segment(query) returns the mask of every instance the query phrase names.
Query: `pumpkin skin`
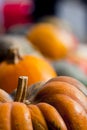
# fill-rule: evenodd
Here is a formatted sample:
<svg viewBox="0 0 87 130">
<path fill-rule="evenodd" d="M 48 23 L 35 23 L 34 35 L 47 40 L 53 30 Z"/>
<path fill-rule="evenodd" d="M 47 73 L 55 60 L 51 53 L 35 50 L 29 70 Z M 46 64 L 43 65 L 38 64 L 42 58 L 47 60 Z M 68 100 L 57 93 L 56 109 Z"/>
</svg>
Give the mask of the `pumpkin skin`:
<svg viewBox="0 0 87 130">
<path fill-rule="evenodd" d="M 87 96 L 87 87 L 78 80 L 72 77 L 66 76 L 58 76 L 58 77 L 50 79 L 48 82 L 54 82 L 52 81 L 56 82 L 55 81 L 65 82 L 70 84 L 74 86 L 80 90 L 81 91 Z"/>
<path fill-rule="evenodd" d="M 56 28 L 55 26 L 49 23 L 39 23 L 37 24 L 33 27 L 32 28 L 27 34 L 27 39 L 31 41 L 31 43 L 35 46 L 40 50 L 42 54 L 48 58 L 53 59 L 51 60 L 61 59 L 67 56 L 69 52 L 70 54 L 72 49 L 73 50 L 74 41 L 68 33 L 65 33 L 67 32 L 61 29 Z"/>
<path fill-rule="evenodd" d="M 85 95 L 84 97 L 84 94 L 75 87 L 74 86 L 69 84 L 70 83 L 63 82 L 57 81 L 59 82 L 54 81 L 56 82 L 52 82 L 45 84 L 43 88 L 39 91 L 38 96 L 36 96 L 37 102 L 39 100 L 40 102 L 40 100 L 44 102 L 44 101 L 48 101 L 51 97 L 57 94 L 63 94 L 68 96 L 75 100 L 84 107 L 84 108 L 87 112 L 87 100 Z M 41 100 L 40 98 L 41 96 Z"/>
<path fill-rule="evenodd" d="M 28 85 L 30 85 L 37 82 L 42 81 L 46 81 L 51 78 L 54 77 L 56 77 L 56 73 L 54 69 L 51 66 L 45 59 L 30 55 L 26 56 L 22 56 L 22 59 L 20 59 L 16 60 L 16 63 L 8 63 L 7 61 L 3 61 L 0 65 L 0 87 L 6 91 L 10 93 L 16 88 L 18 80 L 18 77 L 21 75 L 25 75 L 29 77 Z"/>
<path fill-rule="evenodd" d="M 24 103 L 17 102 L 15 99 L 15 102 L 9 102 L 0 104 L 0 128 L 4 130 L 87 130 L 87 113 L 83 106 L 80 102 L 81 97 L 79 100 L 79 102 L 76 98 L 72 98 L 72 96 L 67 94 L 68 91 L 68 89 L 66 93 L 63 90 L 61 94 L 59 91 L 60 90 L 58 90 L 54 92 L 55 89 L 61 87 L 56 84 L 58 83 L 54 83 L 54 82 L 54 78 L 53 81 L 53 83 L 57 85 L 55 85 L 56 87 L 51 88 L 52 80 L 42 84 L 42 89 L 40 83 L 40 89 L 35 95 L 33 99 L 30 103 L 25 101 L 27 100 L 26 99 L 30 101 L 27 97 L 24 101 L 20 96 L 21 94 L 24 98 L 24 95 L 22 95 L 25 91 L 21 93 L 18 92 L 18 88 L 17 91 L 17 93 L 19 97 L 20 100 L 18 101 L 22 101 L 22 99 Z M 73 86 L 69 86 L 71 90 L 72 91 L 73 91 L 72 87 L 73 88 L 86 98 L 86 97 L 77 87 Z M 23 88 L 21 87 L 26 88 L 26 84 L 22 84 L 18 87 Z M 33 92 L 34 94 L 33 89 L 35 90 L 34 86 L 33 88 L 30 92 L 32 94 Z M 46 89 L 47 88 L 50 87 L 50 89 L 49 93 Z M 43 93 L 47 91 L 47 95 Z M 26 76 L 21 78 L 25 78 L 24 81 L 26 78 Z M 74 94 L 76 93 L 73 93 L 73 97 L 75 97 Z M 53 92 L 52 95 L 50 92 L 54 91 Z M 55 81 L 56 82 L 61 82 L 59 81 Z M 27 103 L 27 105 L 23 104 L 26 103 Z M 24 83 L 26 82 L 21 81 Z M 68 82 L 67 84 L 69 85 Z M 36 87 L 37 89 L 37 84 Z M 39 85 L 38 88 L 39 90 Z M 41 97 L 40 95 L 41 93 Z M 63 82 L 62 83 L 63 85 Z M 29 88 L 30 90 L 30 87 Z M 86 101 L 85 102 L 86 104 Z"/>
</svg>

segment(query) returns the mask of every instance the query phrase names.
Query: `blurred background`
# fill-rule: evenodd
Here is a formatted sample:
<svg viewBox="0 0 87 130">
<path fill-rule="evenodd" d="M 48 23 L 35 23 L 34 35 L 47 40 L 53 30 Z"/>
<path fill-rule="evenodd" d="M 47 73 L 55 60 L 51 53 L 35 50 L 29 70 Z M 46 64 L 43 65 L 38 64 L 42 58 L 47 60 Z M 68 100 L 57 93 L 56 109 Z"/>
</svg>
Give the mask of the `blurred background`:
<svg viewBox="0 0 87 130">
<path fill-rule="evenodd" d="M 21 47 L 24 48 L 27 54 L 31 54 L 32 52 L 36 54 L 36 50 L 38 51 L 37 55 L 39 55 L 46 58 L 52 65 L 55 69 L 59 76 L 60 75 L 67 75 L 72 76 L 78 79 L 82 82 L 87 85 L 87 0 L 0 0 L 0 53 L 1 51 L 0 57 L 0 61 L 2 61 L 2 55 L 6 56 L 5 55 L 6 53 L 2 54 L 3 50 L 1 45 L 7 43 L 5 42 L 10 42 L 16 45 L 20 43 L 21 45 L 22 46 L 22 42 L 26 47 Z M 55 25 L 55 30 L 58 30 L 57 37 L 59 47 L 58 50 L 56 49 L 58 46 L 56 47 L 55 39 L 56 33 L 52 33 L 55 31 L 53 30 L 49 30 L 49 27 L 45 26 L 39 29 L 35 28 L 35 32 L 34 36 L 31 36 L 35 39 L 30 38 L 30 34 L 33 35 L 32 32 L 32 28 L 33 28 L 39 24 L 41 24 L 42 23 L 47 23 Z M 49 52 L 49 50 L 54 44 L 55 48 L 54 51 L 58 52 L 61 54 L 57 56 L 54 56 L 54 52 Z M 65 53 L 66 51 L 62 46 L 62 44 L 66 45 L 63 47 L 68 48 L 67 55 L 67 57 Z M 34 50 L 32 46 L 34 42 L 40 44 L 38 45 L 34 45 Z M 49 41 L 49 45 L 48 47 L 48 42 L 51 36 L 52 40 Z M 28 45 L 30 48 L 30 50 L 26 49 L 27 47 Z M 48 51 L 45 55 L 45 51 L 43 51 L 43 49 Z M 41 45 L 46 47 L 39 48 L 41 47 Z M 70 53 L 72 48 L 72 53 Z M 50 33 L 52 31 L 51 35 Z M 28 38 L 25 37 L 27 36 Z"/>
<path fill-rule="evenodd" d="M 4 32 L 8 31 L 8 29 L 15 25 L 22 24 L 27 24 L 38 21 L 41 17 L 45 16 L 54 15 L 57 17 L 67 21 L 71 26 L 72 27 L 74 32 L 81 42 L 86 42 L 87 40 L 86 36 L 87 36 L 87 2 L 86 0 L 0 0 L 0 32 Z"/>
</svg>

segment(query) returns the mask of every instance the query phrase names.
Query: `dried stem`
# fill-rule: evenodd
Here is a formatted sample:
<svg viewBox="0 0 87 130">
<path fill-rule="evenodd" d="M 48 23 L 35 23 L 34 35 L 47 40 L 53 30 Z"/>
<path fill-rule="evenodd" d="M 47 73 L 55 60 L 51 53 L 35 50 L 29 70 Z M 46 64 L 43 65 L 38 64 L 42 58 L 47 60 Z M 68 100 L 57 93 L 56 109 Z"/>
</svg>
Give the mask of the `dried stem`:
<svg viewBox="0 0 87 130">
<path fill-rule="evenodd" d="M 27 91 L 28 77 L 26 76 L 20 76 L 18 80 L 18 85 L 16 94 L 15 99 L 15 101 L 22 102 L 26 100 Z"/>
</svg>

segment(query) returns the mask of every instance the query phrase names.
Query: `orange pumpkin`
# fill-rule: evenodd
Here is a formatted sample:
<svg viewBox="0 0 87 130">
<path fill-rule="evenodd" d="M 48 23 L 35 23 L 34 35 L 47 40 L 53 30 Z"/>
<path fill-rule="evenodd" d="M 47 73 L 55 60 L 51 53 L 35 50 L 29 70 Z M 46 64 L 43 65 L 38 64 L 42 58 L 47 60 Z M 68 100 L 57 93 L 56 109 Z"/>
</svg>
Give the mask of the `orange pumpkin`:
<svg viewBox="0 0 87 130">
<path fill-rule="evenodd" d="M 73 36 L 72 38 L 72 34 L 69 33 L 62 29 L 60 29 L 49 23 L 39 23 L 35 25 L 34 24 L 34 28 L 33 26 L 31 30 L 29 30 L 29 32 L 27 34 L 27 40 L 28 38 L 30 42 L 31 40 L 31 43 L 39 49 L 42 53 L 42 54 L 51 59 L 61 59 L 67 56 L 71 51 L 75 45 L 74 42 L 75 42 Z"/>
<path fill-rule="evenodd" d="M 39 81 L 45 81 L 51 78 L 56 76 L 56 72 L 55 71 L 51 66 L 45 59 L 39 58 L 35 56 L 30 55 L 24 56 L 20 56 L 19 51 L 18 53 L 18 49 L 11 49 L 8 51 L 7 58 L 7 59 L 0 64 L 0 88 L 4 89 L 5 90 L 10 93 L 16 88 L 17 84 L 17 80 L 20 75 L 25 75 L 29 77 L 29 80 L 28 85 L 30 85 Z"/>
<path fill-rule="evenodd" d="M 87 99 L 85 95 L 76 87 L 66 82 L 55 80 L 54 81 L 54 77 L 50 82 L 50 80 L 42 85 L 38 87 L 40 87 L 40 89 L 36 86 L 37 89 L 39 89 L 37 93 L 35 94 L 33 99 L 31 100 L 27 96 L 30 94 L 34 93 L 34 91 L 32 89 L 36 89 L 33 87 L 31 90 L 31 88 L 32 86 L 28 88 L 29 92 L 28 90 L 29 93 L 26 92 L 27 90 L 27 77 L 20 77 L 19 80 L 16 95 L 14 99 L 15 102 L 9 102 L 0 104 L 0 128 L 4 130 L 87 130 Z"/>
</svg>

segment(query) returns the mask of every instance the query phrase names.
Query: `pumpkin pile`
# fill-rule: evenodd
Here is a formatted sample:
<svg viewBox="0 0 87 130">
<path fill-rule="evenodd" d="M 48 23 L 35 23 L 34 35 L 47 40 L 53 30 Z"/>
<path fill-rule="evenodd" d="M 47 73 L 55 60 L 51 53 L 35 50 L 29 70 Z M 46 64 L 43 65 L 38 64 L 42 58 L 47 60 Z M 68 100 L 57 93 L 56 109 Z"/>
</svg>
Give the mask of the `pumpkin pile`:
<svg viewBox="0 0 87 130">
<path fill-rule="evenodd" d="M 40 83 L 35 84 L 27 89 L 28 78 L 24 76 L 20 76 L 18 81 L 18 85 L 16 93 L 13 99 L 12 98 L 13 101 L 10 100 L 3 103 L 1 99 L 0 108 L 0 129 L 3 130 L 87 130 L 87 96 L 86 98 L 87 92 L 86 87 L 78 81 L 72 78 L 68 77 L 64 77 L 58 76 L 60 77 L 53 78 L 42 84 Z M 3 94 L 2 98 L 5 98 Z"/>
<path fill-rule="evenodd" d="M 30 85 L 37 82 L 41 81 L 45 81 L 53 77 L 56 77 L 57 75 L 55 71 L 47 60 L 43 58 L 37 57 L 39 56 L 29 55 L 21 55 L 18 48 L 15 47 L 11 48 L 9 46 L 9 50 L 8 48 L 5 58 L 0 64 L 0 88 L 5 90 L 6 91 L 10 93 L 16 88 L 17 84 L 18 77 L 21 75 L 25 75 L 29 77 L 29 80 L 28 85 Z"/>
</svg>

